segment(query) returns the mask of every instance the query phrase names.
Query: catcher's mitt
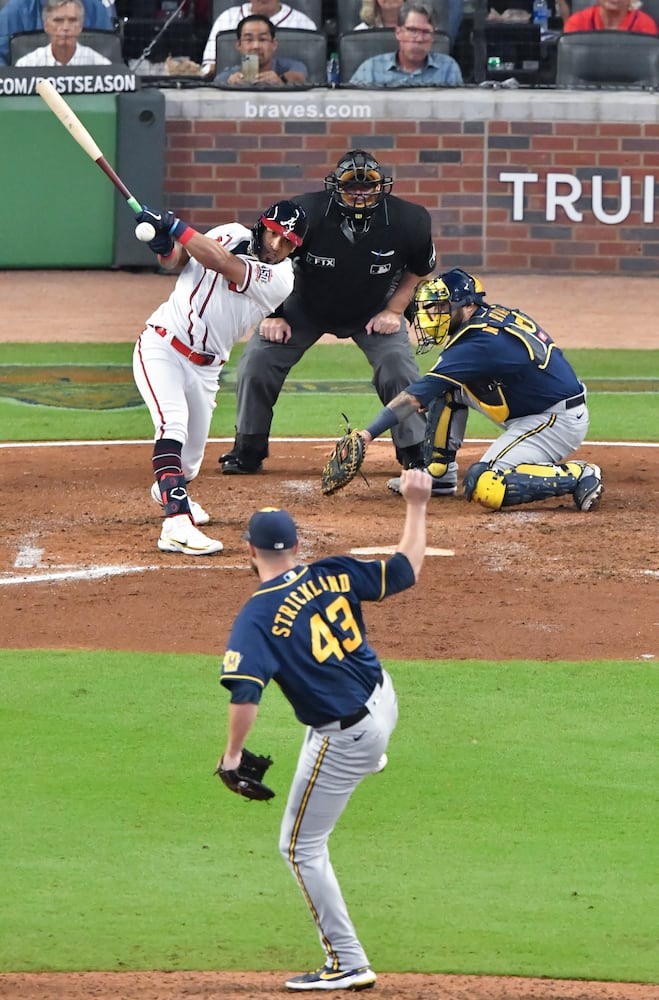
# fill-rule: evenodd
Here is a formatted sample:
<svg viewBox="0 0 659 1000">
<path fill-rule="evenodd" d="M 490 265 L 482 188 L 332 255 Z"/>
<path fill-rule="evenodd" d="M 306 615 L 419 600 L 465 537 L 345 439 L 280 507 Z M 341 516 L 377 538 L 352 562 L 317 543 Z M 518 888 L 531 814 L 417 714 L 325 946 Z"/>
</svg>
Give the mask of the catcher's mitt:
<svg viewBox="0 0 659 1000">
<path fill-rule="evenodd" d="M 214 773 L 218 775 L 227 788 L 233 792 L 249 799 L 261 801 L 273 798 L 275 794 L 273 790 L 261 783 L 265 773 L 273 762 L 269 756 L 255 755 L 245 748 L 242 751 L 241 763 L 237 769 L 229 770 L 224 769 L 222 760 Z"/>
<path fill-rule="evenodd" d="M 342 438 L 337 442 L 322 471 L 321 478 L 321 486 L 323 495 L 331 495 L 341 489 L 354 479 L 361 467 L 365 456 L 365 441 L 358 431 L 352 430 L 347 417 L 343 414 L 346 424 L 346 431 Z"/>
</svg>

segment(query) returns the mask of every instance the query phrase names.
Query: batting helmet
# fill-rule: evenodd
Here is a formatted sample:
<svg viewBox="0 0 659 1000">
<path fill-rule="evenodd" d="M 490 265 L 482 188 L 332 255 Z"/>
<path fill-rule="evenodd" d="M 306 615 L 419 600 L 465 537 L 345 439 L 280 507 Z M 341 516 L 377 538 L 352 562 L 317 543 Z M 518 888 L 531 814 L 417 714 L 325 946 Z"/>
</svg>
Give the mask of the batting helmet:
<svg viewBox="0 0 659 1000">
<path fill-rule="evenodd" d="M 484 304 L 485 291 L 479 279 L 457 267 L 439 276 L 420 283 L 415 290 L 412 310 L 414 327 L 418 342 L 417 354 L 425 353 L 432 347 L 444 345 L 451 331 L 451 323 L 453 310 L 469 304 Z M 449 303 L 449 311 L 442 311 L 442 303 Z"/>
<path fill-rule="evenodd" d="M 325 178 L 325 188 L 346 218 L 360 222 L 369 218 L 378 205 L 392 189 L 393 177 L 385 176 L 379 163 L 373 155 L 363 149 L 356 149 L 348 152 L 340 158 L 334 171 Z"/>
<path fill-rule="evenodd" d="M 308 229 L 308 222 L 306 213 L 299 203 L 286 200 L 282 200 L 270 206 L 261 216 L 258 221 L 252 229 L 252 250 L 259 257 L 263 246 L 263 234 L 265 229 L 281 234 L 296 247 L 301 246 Z"/>
</svg>

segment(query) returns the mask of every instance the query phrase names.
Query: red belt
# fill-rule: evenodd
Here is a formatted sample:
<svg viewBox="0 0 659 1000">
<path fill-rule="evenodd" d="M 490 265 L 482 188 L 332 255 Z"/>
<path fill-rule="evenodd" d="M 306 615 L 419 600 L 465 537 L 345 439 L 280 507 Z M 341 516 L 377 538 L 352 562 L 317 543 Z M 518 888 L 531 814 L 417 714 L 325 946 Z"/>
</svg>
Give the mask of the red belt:
<svg viewBox="0 0 659 1000">
<path fill-rule="evenodd" d="M 186 358 L 192 363 L 199 366 L 209 366 L 217 360 L 215 355 L 198 352 L 193 350 L 185 345 L 177 338 L 174 335 L 170 341 L 171 346 L 180 354 Z M 160 326 L 152 327 L 160 336 L 164 338 L 169 336 L 168 331 Z"/>
</svg>

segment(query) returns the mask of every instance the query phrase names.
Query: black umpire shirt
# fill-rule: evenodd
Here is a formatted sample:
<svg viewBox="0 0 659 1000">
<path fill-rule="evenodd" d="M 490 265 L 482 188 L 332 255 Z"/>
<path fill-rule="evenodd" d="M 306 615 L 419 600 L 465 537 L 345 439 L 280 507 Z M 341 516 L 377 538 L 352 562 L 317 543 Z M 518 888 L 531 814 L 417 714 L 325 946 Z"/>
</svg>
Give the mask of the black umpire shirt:
<svg viewBox="0 0 659 1000">
<path fill-rule="evenodd" d="M 327 192 L 316 192 L 293 198 L 304 207 L 310 223 L 303 245 L 294 253 L 295 283 L 292 297 L 298 301 L 311 320 L 320 324 L 328 331 L 334 332 L 334 328 L 363 326 L 371 317 L 384 308 L 405 270 L 421 276 L 430 273 L 435 265 L 435 252 L 432 237 L 430 215 L 424 207 L 389 195 L 375 209 L 365 235 L 358 234 L 354 242 L 346 234 L 344 217 Z M 286 302 L 275 314 L 286 315 Z"/>
</svg>

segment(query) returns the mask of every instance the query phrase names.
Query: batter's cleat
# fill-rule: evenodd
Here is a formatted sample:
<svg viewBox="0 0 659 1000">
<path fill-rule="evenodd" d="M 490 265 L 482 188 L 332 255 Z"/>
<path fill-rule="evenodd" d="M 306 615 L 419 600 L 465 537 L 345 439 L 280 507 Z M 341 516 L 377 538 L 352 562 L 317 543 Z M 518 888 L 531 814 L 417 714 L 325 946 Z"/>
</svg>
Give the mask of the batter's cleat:
<svg viewBox="0 0 659 1000">
<path fill-rule="evenodd" d="M 263 468 L 262 461 L 255 464 L 248 464 L 241 460 L 231 453 L 220 456 L 219 461 L 221 465 L 223 474 L 232 475 L 252 475 L 262 472 Z"/>
<path fill-rule="evenodd" d="M 386 753 L 383 753 L 380 757 L 375 768 L 373 769 L 372 773 L 376 774 L 382 772 L 386 767 L 388 763 L 388 757 Z"/>
<path fill-rule="evenodd" d="M 181 514 L 165 518 L 158 543 L 158 547 L 161 551 L 179 553 L 195 556 L 208 556 L 223 550 L 222 542 L 210 538 L 203 534 L 192 522 L 188 514 Z"/>
<path fill-rule="evenodd" d="M 204 525 L 210 522 L 210 517 L 206 511 L 202 508 L 200 504 L 194 501 L 188 495 L 188 501 L 191 513 L 196 525 Z M 159 505 L 161 509 L 165 509 L 162 500 L 158 483 L 154 482 L 151 488 L 151 497 Z"/>
<path fill-rule="evenodd" d="M 294 977 L 286 981 L 285 986 L 290 990 L 337 990 L 344 989 L 356 991 L 372 988 L 376 982 L 376 974 L 367 966 L 348 971 L 334 971 L 328 967 L 323 967 L 313 972 Z"/>
<path fill-rule="evenodd" d="M 435 497 L 446 496 L 452 496 L 457 493 L 458 479 L 458 467 L 457 463 L 450 463 L 446 473 L 440 477 L 432 477 L 432 483 L 431 496 Z M 387 485 L 388 489 L 396 493 L 400 494 L 400 477 L 396 477 L 388 480 Z"/>
<path fill-rule="evenodd" d="M 584 464 L 583 469 L 580 475 L 573 493 L 573 498 L 576 506 L 580 511 L 587 512 L 595 509 L 598 505 L 603 489 L 600 467 L 594 464 Z"/>
</svg>

